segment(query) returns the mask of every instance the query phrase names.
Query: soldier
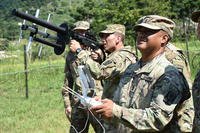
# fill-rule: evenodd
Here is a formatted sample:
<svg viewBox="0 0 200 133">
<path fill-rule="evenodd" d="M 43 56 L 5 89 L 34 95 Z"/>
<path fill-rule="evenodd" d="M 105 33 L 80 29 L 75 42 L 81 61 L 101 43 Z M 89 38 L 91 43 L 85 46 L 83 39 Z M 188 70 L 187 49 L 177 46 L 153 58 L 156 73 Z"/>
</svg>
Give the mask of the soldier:
<svg viewBox="0 0 200 133">
<path fill-rule="evenodd" d="M 135 27 L 137 34 L 137 47 L 140 51 L 142 55 L 141 59 L 134 64 L 129 66 L 122 77 L 119 84 L 118 89 L 115 94 L 114 98 L 115 104 L 112 100 L 106 99 L 102 100 L 102 105 L 97 106 L 90 108 L 98 114 L 101 114 L 103 118 L 108 120 L 113 119 L 118 123 L 118 132 L 171 132 L 169 133 L 178 132 L 182 132 L 179 123 L 179 111 L 182 107 L 185 100 L 189 99 L 190 95 L 189 87 L 187 81 L 181 72 L 168 61 L 165 56 L 164 51 L 167 44 L 173 36 L 173 30 L 176 24 L 171 20 L 162 16 L 154 15 L 149 15 L 141 18 Z"/>
<path fill-rule="evenodd" d="M 172 64 L 176 66 L 178 70 L 182 72 L 188 81 L 191 83 L 191 79 L 189 78 L 191 78 L 190 67 L 187 59 L 182 49 L 181 49 L 177 47 L 171 43 L 168 43 L 165 48 L 165 53 L 166 57 Z"/>
<path fill-rule="evenodd" d="M 125 32 L 125 26 L 124 26 L 120 24 L 109 24 L 106 29 L 100 32 L 100 37 L 102 41 L 104 48 L 104 49 L 108 54 L 104 62 L 100 65 L 89 58 L 87 53 L 85 50 L 81 50 L 81 51 L 78 55 L 79 62 L 82 64 L 86 64 L 89 68 L 93 77 L 96 79 L 103 79 L 103 93 L 102 98 L 104 98 L 113 99 L 113 95 L 116 90 L 119 83 L 120 79 L 121 76 L 129 65 L 136 62 L 136 57 L 134 53 L 132 48 L 129 46 L 124 46 Z M 107 133 L 116 129 L 112 123 L 106 124 L 108 123 L 104 123 L 105 128 Z M 72 44 L 74 45 L 70 45 L 70 49 L 74 52 L 81 48 L 79 44 L 77 43 Z"/>
<path fill-rule="evenodd" d="M 193 85 L 192 89 L 193 93 L 193 98 L 195 110 L 195 116 L 194 123 L 193 132 L 195 133 L 199 133 L 200 131 L 200 107 L 199 105 L 200 101 L 199 96 L 200 98 L 200 70 L 196 75 Z M 191 17 L 193 21 L 198 23 L 197 31 L 197 35 L 200 40 L 200 11 L 197 11 L 192 13 L 192 17 Z"/>
<path fill-rule="evenodd" d="M 80 103 L 80 101 L 74 96 L 68 93 L 68 88 L 72 89 L 79 93 L 80 94 L 82 94 L 82 91 L 78 73 L 77 70 L 78 65 L 77 61 L 77 57 L 78 49 L 76 54 L 70 51 L 69 52 L 66 58 L 65 71 L 65 78 L 64 85 L 62 91 L 62 95 L 64 100 L 65 112 L 65 113 L 67 117 L 70 121 L 71 122 L 70 133 L 79 132 L 84 132 L 84 133 L 88 132 L 89 126 L 90 122 L 91 123 L 96 133 L 97 132 L 102 132 L 102 128 L 96 120 L 91 115 L 91 113 L 86 111 Z M 79 21 L 75 23 L 75 27 L 73 31 L 79 34 L 84 35 L 88 32 L 90 25 L 88 22 L 84 21 Z M 104 58 L 102 56 L 101 50 L 93 51 L 88 50 L 88 48 L 81 44 L 81 48 L 86 50 L 89 56 L 95 57 L 94 58 L 94 60 L 99 61 Z M 95 80 L 95 88 L 96 92 L 91 93 L 90 95 L 96 95 L 101 96 L 103 88 L 102 89 L 101 81 L 99 80 Z M 71 43 L 77 40 L 71 40 L 71 42 L 69 43 Z M 98 52 L 98 54 L 95 53 Z"/>
<path fill-rule="evenodd" d="M 190 90 L 191 94 L 192 92 L 192 83 L 190 77 L 191 79 L 190 69 L 188 61 L 183 52 L 183 51 L 172 44 L 170 43 L 168 43 L 165 48 L 165 53 L 167 60 L 171 63 L 181 72 L 182 72 L 188 82 Z M 184 101 L 183 105 L 184 105 L 180 111 L 179 112 L 179 118 L 180 116 L 179 123 L 180 125 L 184 125 L 185 126 L 181 126 L 181 131 L 192 132 L 194 116 L 194 110 L 193 97 L 191 96 L 190 98 Z"/>
</svg>

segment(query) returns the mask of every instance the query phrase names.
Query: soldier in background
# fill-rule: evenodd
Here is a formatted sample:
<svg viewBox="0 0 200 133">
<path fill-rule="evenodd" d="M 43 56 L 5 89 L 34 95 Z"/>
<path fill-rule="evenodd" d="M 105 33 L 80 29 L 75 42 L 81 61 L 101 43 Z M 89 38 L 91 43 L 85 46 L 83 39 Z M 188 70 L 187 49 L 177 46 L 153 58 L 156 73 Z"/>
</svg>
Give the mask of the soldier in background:
<svg viewBox="0 0 200 133">
<path fill-rule="evenodd" d="M 200 104 L 199 106 L 200 100 L 200 70 L 196 75 L 193 85 L 192 90 L 193 94 L 193 98 L 195 110 L 195 114 L 194 123 L 193 132 L 196 133 L 200 133 Z M 191 17 L 193 21 L 198 23 L 197 31 L 197 35 L 200 40 L 200 11 L 197 11 L 192 13 L 192 17 Z"/>
<path fill-rule="evenodd" d="M 64 101 L 65 113 L 67 117 L 70 121 L 71 122 L 70 133 L 82 132 L 86 133 L 89 129 L 89 124 L 91 123 L 95 131 L 95 132 L 100 133 L 102 132 L 102 128 L 101 126 L 91 114 L 90 112 L 86 111 L 80 103 L 80 100 L 76 97 L 68 93 L 67 89 L 69 88 L 74 90 L 80 94 L 82 95 L 82 91 L 78 73 L 77 70 L 78 65 L 77 60 L 77 55 L 80 51 L 80 49 L 76 49 L 78 50 L 74 53 L 70 51 L 69 50 L 68 54 L 66 58 L 65 71 L 65 76 L 64 85 L 62 90 L 62 94 Z M 79 34 L 84 35 L 89 31 L 90 25 L 88 22 L 84 21 L 79 21 L 75 23 L 75 27 L 73 31 Z M 89 56 L 92 56 L 96 63 L 101 62 L 104 57 L 102 51 L 99 49 L 95 51 L 93 51 L 84 45 L 81 45 L 81 49 L 85 49 Z M 100 80 L 95 80 L 95 92 L 90 93 L 90 96 L 96 95 L 101 96 L 102 94 L 103 89 Z M 69 46 L 72 42 L 76 42 L 76 40 L 71 40 Z"/>
<path fill-rule="evenodd" d="M 183 103 L 191 96 L 188 85 L 187 81 L 181 72 L 168 61 L 165 56 L 164 51 L 167 44 L 173 36 L 173 30 L 175 23 L 171 20 L 161 16 L 155 15 L 149 15 L 143 17 L 139 19 L 138 23 L 135 27 L 137 34 L 137 47 L 140 51 L 142 55 L 141 59 L 134 64 L 128 67 L 121 79 L 119 84 L 118 89 L 115 94 L 114 98 L 115 104 L 112 100 L 106 99 L 102 100 L 103 105 L 92 107 L 92 110 L 96 112 L 97 114 L 101 114 L 103 118 L 108 120 L 113 119 L 118 123 L 118 133 L 125 132 L 168 132 L 173 133 L 184 132 L 188 132 L 188 130 L 182 132 L 182 129 L 187 129 L 180 126 L 188 126 L 188 123 L 181 123 L 184 125 L 180 125 L 179 121 L 180 115 L 180 110 L 182 110 Z"/>
<path fill-rule="evenodd" d="M 190 93 L 192 93 L 192 83 L 191 78 L 190 67 L 187 59 L 185 55 L 182 50 L 173 45 L 174 44 L 168 43 L 165 48 L 165 53 L 167 60 L 171 62 L 180 72 L 182 72 L 188 82 L 190 90 Z M 182 128 L 181 130 L 183 131 L 192 132 L 194 116 L 194 108 L 193 97 L 191 96 L 190 98 L 184 101 L 183 105 L 184 105 L 180 111 L 179 112 L 179 117 L 180 117 L 179 121 L 179 125 L 185 125 L 180 127 Z"/>
<path fill-rule="evenodd" d="M 89 68 L 93 77 L 96 79 L 102 79 L 103 81 L 103 93 L 102 98 L 107 98 L 112 100 L 115 92 L 119 83 L 121 77 L 128 66 L 136 62 L 136 57 L 134 53 L 132 48 L 129 46 L 124 46 L 125 32 L 125 26 L 120 24 L 109 24 L 106 29 L 100 32 L 100 37 L 102 41 L 104 48 L 104 49 L 108 54 L 108 55 L 105 60 L 101 65 L 95 62 L 90 58 L 85 50 L 83 50 L 77 55 L 79 60 L 80 64 L 86 64 Z M 116 128 L 118 128 L 111 124 L 113 123 L 112 122 L 106 123 L 108 122 L 104 122 L 106 133 L 113 132 L 115 132 Z M 74 52 L 80 48 L 80 44 L 76 43 L 75 43 L 69 48 Z"/>
<path fill-rule="evenodd" d="M 190 67 L 187 59 L 182 49 L 178 48 L 174 45 L 172 43 L 168 43 L 166 46 L 165 51 L 166 58 L 174 65 L 175 65 L 177 69 L 183 73 L 186 78 L 190 83 L 191 85 L 191 81 L 190 77 L 191 79 Z"/>
</svg>

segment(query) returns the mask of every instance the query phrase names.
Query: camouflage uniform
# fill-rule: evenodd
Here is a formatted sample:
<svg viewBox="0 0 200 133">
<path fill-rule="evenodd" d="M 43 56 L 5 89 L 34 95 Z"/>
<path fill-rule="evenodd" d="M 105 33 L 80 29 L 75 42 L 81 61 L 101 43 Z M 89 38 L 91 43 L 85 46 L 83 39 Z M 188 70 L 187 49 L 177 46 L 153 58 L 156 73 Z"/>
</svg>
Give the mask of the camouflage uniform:
<svg viewBox="0 0 200 133">
<path fill-rule="evenodd" d="M 118 132 L 164 132 L 170 133 L 191 132 L 192 124 L 193 117 L 190 117 L 189 110 L 193 109 L 193 105 L 189 102 L 190 106 L 184 106 L 189 103 L 187 102 L 191 95 L 188 83 L 183 74 L 176 68 L 182 68 L 178 66 L 179 59 L 177 55 L 172 58 L 167 58 L 177 66 L 175 67 L 166 59 L 165 54 L 160 54 L 153 58 L 154 59 L 145 63 L 140 61 L 128 67 L 120 81 L 119 87 L 114 96 L 114 101 L 118 104 L 114 104 L 113 109 L 114 119 L 118 120 Z M 173 21 L 169 19 L 156 15 L 149 15 L 139 19 L 138 23 L 135 27 L 136 31 L 140 27 L 147 28 L 150 32 L 146 34 L 142 33 L 147 31 L 147 30 L 140 33 L 140 35 L 143 34 L 144 38 L 139 38 L 146 41 L 146 37 L 155 33 L 150 34 L 152 29 L 152 32 L 158 30 L 163 30 L 168 34 L 171 39 L 173 35 L 173 28 L 175 25 Z M 170 54 L 174 53 L 170 49 Z"/>
<path fill-rule="evenodd" d="M 200 71 L 199 71 L 196 76 L 194 81 L 192 89 L 193 91 L 194 105 L 195 109 L 195 113 L 194 126 L 193 132 L 195 133 L 199 133 L 200 131 L 200 105 L 199 107 L 200 101 L 199 97 L 200 95 Z"/>
<path fill-rule="evenodd" d="M 83 51 L 81 51 L 78 55 L 79 60 L 83 61 L 82 62 L 81 64 L 86 64 L 89 68 L 91 72 L 91 73 L 95 79 L 104 79 L 103 88 L 103 93 L 102 97 L 112 99 L 113 97 L 113 93 L 116 89 L 119 83 L 120 77 L 128 66 L 131 64 L 136 62 L 136 59 L 130 46 L 125 46 L 124 48 L 118 51 L 116 51 L 107 56 L 106 60 L 100 65 L 88 57 L 87 53 Z"/>
<path fill-rule="evenodd" d="M 166 59 L 164 54 L 155 58 L 143 66 L 140 61 L 128 67 L 121 80 L 117 91 L 114 100 L 120 105 L 114 104 L 113 111 L 114 115 L 122 124 L 119 125 L 118 131 L 119 133 L 124 132 L 170 132 L 168 133 L 177 132 L 181 132 L 177 125 L 179 116 L 179 110 L 181 105 L 184 101 L 190 97 L 189 88 L 187 82 L 182 74 Z"/>
<path fill-rule="evenodd" d="M 91 72 L 93 77 L 96 79 L 103 79 L 104 82 L 103 87 L 103 93 L 102 98 L 107 98 L 111 99 L 113 98 L 113 94 L 116 89 L 119 82 L 121 76 L 127 67 L 131 64 L 136 62 L 136 57 L 134 53 L 134 51 L 130 46 L 126 46 L 118 50 L 116 50 L 112 52 L 108 55 L 107 56 L 105 60 L 101 65 L 97 63 L 90 59 L 86 53 L 87 52 L 81 51 L 78 55 L 78 57 L 81 64 L 86 64 L 89 68 Z M 119 33 L 124 36 L 125 36 L 125 26 L 118 24 L 109 24 L 105 30 L 102 31 L 101 30 L 99 35 L 108 34 Z"/>
<path fill-rule="evenodd" d="M 190 67 L 188 62 L 182 50 L 173 45 L 174 44 L 168 43 L 165 49 L 165 54 L 167 59 L 174 65 L 175 65 L 178 70 L 183 73 L 187 80 L 191 82 L 190 79 L 191 76 L 190 71 Z"/>
<path fill-rule="evenodd" d="M 85 128 L 83 127 L 86 125 L 87 125 L 85 130 L 83 131 L 88 133 L 89 123 L 91 123 L 93 127 L 96 132 L 100 132 L 102 131 L 102 127 L 99 124 L 93 117 L 90 113 L 91 112 L 87 112 L 80 103 L 79 99 L 76 97 L 75 97 L 67 92 L 68 87 L 74 90 L 80 94 L 82 94 L 82 91 L 80 81 L 78 77 L 79 77 L 77 70 L 78 64 L 76 60 L 76 58 L 77 58 L 75 54 L 71 52 L 69 52 L 67 57 L 66 60 L 65 72 L 66 76 L 65 77 L 65 81 L 64 86 L 62 90 L 62 93 L 64 101 L 64 105 L 65 107 L 70 106 L 72 107 L 71 120 L 71 125 L 72 125 L 77 129 L 75 130 L 80 131 Z M 95 80 L 95 90 L 94 94 L 93 92 L 89 94 L 91 96 L 96 95 L 101 96 L 103 89 L 101 85 L 101 81 L 99 80 Z M 72 129 L 71 127 L 70 132 L 75 132 L 73 128 Z M 89 120 L 87 123 L 87 118 L 89 118 Z"/>
<path fill-rule="evenodd" d="M 107 56 L 106 60 L 100 65 L 89 58 L 88 57 L 86 52 L 82 51 L 78 54 L 78 58 L 82 61 L 82 63 L 86 64 L 89 68 L 91 72 L 91 73 L 95 79 L 104 79 L 103 82 L 103 93 L 102 98 L 106 98 L 113 99 L 114 92 L 115 92 L 119 83 L 120 79 L 120 78 L 123 74 L 123 73 L 129 65 L 136 62 L 136 60 L 135 56 L 131 50 L 131 47 L 129 46 L 125 46 L 124 48 L 118 51 L 114 52 Z M 104 122 L 104 126 L 106 130 L 106 132 L 110 132 L 116 129 L 116 127 L 111 123 L 113 122 L 106 123 L 108 122 Z"/>
<path fill-rule="evenodd" d="M 90 59 L 85 51 L 81 51 L 78 55 L 79 60 L 81 64 L 86 64 L 89 68 L 93 77 L 96 79 L 100 79 L 103 80 L 103 93 L 102 98 L 114 99 L 113 98 L 114 92 L 115 92 L 119 83 L 120 79 L 127 67 L 131 64 L 136 62 L 136 57 L 133 50 L 130 46 L 125 46 L 125 47 L 117 51 L 115 51 L 111 53 L 107 56 L 105 60 L 101 65 L 95 62 L 91 59 Z M 99 33 L 121 32 L 116 25 L 110 25 L 106 27 L 108 28 L 107 29 Z M 104 122 L 104 126 L 106 130 L 106 133 L 110 132 L 116 129 L 116 127 L 111 123 L 113 122 L 106 123 L 108 122 Z M 125 34 L 123 31 L 122 33 L 125 35 Z"/>
<path fill-rule="evenodd" d="M 200 99 L 200 69 L 199 71 L 196 75 L 193 85 L 192 89 L 193 95 L 194 104 L 195 110 L 195 116 L 194 121 L 193 132 L 196 133 L 200 133 L 200 107 L 199 105 L 200 101 L 199 97 Z M 192 15 L 191 19 L 195 22 L 199 23 L 198 24 L 197 31 L 197 35 L 199 38 L 200 40 L 200 11 L 195 11 L 197 12 L 193 12 Z"/>
<path fill-rule="evenodd" d="M 187 80 L 189 85 L 190 91 L 191 94 L 192 92 L 192 85 L 190 77 L 190 69 L 189 64 L 182 50 L 174 46 L 173 44 L 169 43 L 168 43 L 165 49 L 165 53 L 167 60 L 171 62 L 179 71 L 183 73 L 183 74 Z M 183 125 L 184 125 L 184 123 L 189 123 L 187 124 L 191 126 L 186 127 L 182 126 L 181 129 L 183 131 L 192 132 L 192 128 L 194 117 L 194 112 L 193 97 L 191 97 L 185 101 L 184 104 L 184 105 L 180 112 L 181 118 L 179 119 L 179 123 Z"/>
<path fill-rule="evenodd" d="M 91 113 L 86 110 L 80 103 L 80 100 L 76 97 L 68 93 L 67 89 L 70 88 L 74 90 L 80 94 L 82 94 L 81 84 L 79 79 L 79 75 L 77 71 L 78 67 L 77 56 L 76 54 L 70 51 L 69 52 L 66 58 L 65 71 L 65 78 L 63 87 L 62 91 L 62 95 L 64 100 L 64 104 L 65 108 L 71 105 L 72 109 L 70 121 L 71 121 L 70 133 L 76 133 L 76 130 L 75 132 L 74 128 L 79 132 L 83 130 L 84 133 L 88 132 L 89 128 L 89 124 L 92 124 L 93 128 L 94 128 L 95 132 L 100 133 L 102 132 L 102 128 L 99 124 L 94 118 Z M 95 89 L 94 87 L 95 92 L 93 91 L 88 95 L 92 96 L 96 95 L 100 96 L 102 95 L 103 87 L 102 89 L 101 81 L 99 80 L 95 80 Z M 88 27 L 88 23 L 87 23 L 84 21 L 79 21 L 76 23 L 76 27 L 73 29 L 84 29 L 85 31 L 85 27 Z M 90 51 L 86 51 L 89 56 L 91 53 Z"/>
</svg>

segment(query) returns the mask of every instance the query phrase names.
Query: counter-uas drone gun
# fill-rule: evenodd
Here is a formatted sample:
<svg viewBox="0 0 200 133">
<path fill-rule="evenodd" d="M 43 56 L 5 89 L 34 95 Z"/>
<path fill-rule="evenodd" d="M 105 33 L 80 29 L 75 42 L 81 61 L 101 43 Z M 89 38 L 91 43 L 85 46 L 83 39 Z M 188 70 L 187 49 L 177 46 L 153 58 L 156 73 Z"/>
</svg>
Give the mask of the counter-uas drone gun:
<svg viewBox="0 0 200 133">
<path fill-rule="evenodd" d="M 86 45 L 92 49 L 98 49 L 100 45 L 99 44 L 95 37 L 90 34 L 86 34 L 85 36 L 79 34 L 75 32 L 69 28 L 67 23 L 62 23 L 61 25 L 57 26 L 54 25 L 49 22 L 46 21 L 38 18 L 34 16 L 28 14 L 17 10 L 18 9 L 13 9 L 11 14 L 20 18 L 31 22 L 35 24 L 37 24 L 35 25 L 31 25 L 23 24 L 21 27 L 22 30 L 30 30 L 31 32 L 30 34 L 33 38 L 33 40 L 49 46 L 53 47 L 54 49 L 55 54 L 59 55 L 63 53 L 65 49 L 66 44 L 68 44 L 70 40 L 70 39 L 74 39 L 81 43 L 82 44 Z M 39 29 L 37 25 L 47 28 L 48 29 L 57 32 L 57 37 L 56 35 L 52 35 L 48 33 L 39 30 Z M 49 38 L 57 40 L 56 41 L 54 44 L 54 42 L 50 42 L 45 38 Z M 42 38 L 40 38 L 36 36 L 38 34 L 42 36 Z"/>
</svg>

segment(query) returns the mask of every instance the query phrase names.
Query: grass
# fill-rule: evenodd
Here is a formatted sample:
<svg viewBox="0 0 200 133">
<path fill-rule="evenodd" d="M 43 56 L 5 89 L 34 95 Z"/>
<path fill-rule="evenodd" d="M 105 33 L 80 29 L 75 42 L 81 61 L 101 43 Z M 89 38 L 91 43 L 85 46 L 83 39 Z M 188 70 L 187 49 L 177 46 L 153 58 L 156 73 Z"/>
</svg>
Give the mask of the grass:
<svg viewBox="0 0 200 133">
<path fill-rule="evenodd" d="M 200 68 L 200 41 L 195 39 L 193 41 L 189 41 L 188 43 L 189 57 L 190 64 L 191 74 L 191 79 L 193 80 L 196 74 Z M 185 55 L 187 55 L 186 50 L 187 50 L 186 43 L 184 42 L 180 43 L 182 42 L 177 42 L 179 43 L 174 43 L 177 47 L 182 48 L 185 53 Z"/>
<path fill-rule="evenodd" d="M 0 61 L 0 133 L 56 133 L 65 133 L 69 131 L 70 126 L 69 122 L 65 116 L 64 111 L 63 100 L 61 94 L 61 86 L 63 85 L 64 73 L 64 68 L 65 60 L 62 55 L 60 56 L 49 57 L 45 60 L 35 60 L 34 62 L 30 61 L 28 65 L 28 91 L 29 96 L 27 100 L 25 93 L 25 77 L 24 73 L 23 52 L 12 51 L 12 53 L 18 55 L 18 57 L 5 59 Z M 90 133 L 92 133 L 94 129 L 90 128 Z"/>
<path fill-rule="evenodd" d="M 46 133 L 46 132 L 50 133 L 61 132 L 59 133 L 65 132 L 68 127 L 69 127 L 69 123 L 65 118 L 63 113 L 63 109 L 62 102 L 59 96 L 59 94 L 60 94 L 58 89 L 52 89 L 45 93 L 46 92 L 35 91 L 35 93 L 33 93 L 33 91 L 30 92 L 29 99 L 25 99 L 22 92 L 14 92 L 10 91 L 6 93 L 2 96 L 1 101 L 1 106 L 0 119 L 1 117 L 0 124 L 0 132 L 5 133 L 24 133 L 28 132 L 33 133 Z M 9 93 L 10 92 L 14 93 L 13 94 Z"/>
<path fill-rule="evenodd" d="M 64 133 L 69 127 L 69 123 L 65 117 L 64 112 L 63 103 L 60 91 L 61 91 L 61 87 L 63 82 L 63 76 L 64 58 L 51 62 L 51 63 L 43 61 L 43 63 L 35 62 L 28 67 L 33 70 L 28 73 L 29 82 L 28 80 L 29 96 L 27 100 L 25 97 L 25 86 L 24 73 L 20 72 L 24 69 L 23 63 L 16 65 L 10 65 L 9 61 L 5 63 L 1 63 L 1 74 L 4 73 L 4 75 L 1 75 L 0 82 L 1 82 L 0 87 L 0 109 L 1 107 L 0 114 L 0 132 L 5 133 L 27 133 L 25 132 L 34 133 L 56 133 L 54 132 Z M 47 68 L 41 68 L 41 66 L 47 66 Z M 56 65 L 61 67 L 50 67 Z M 19 73 L 12 73 L 17 71 Z M 7 68 L 7 74 L 5 72 Z"/>
</svg>

